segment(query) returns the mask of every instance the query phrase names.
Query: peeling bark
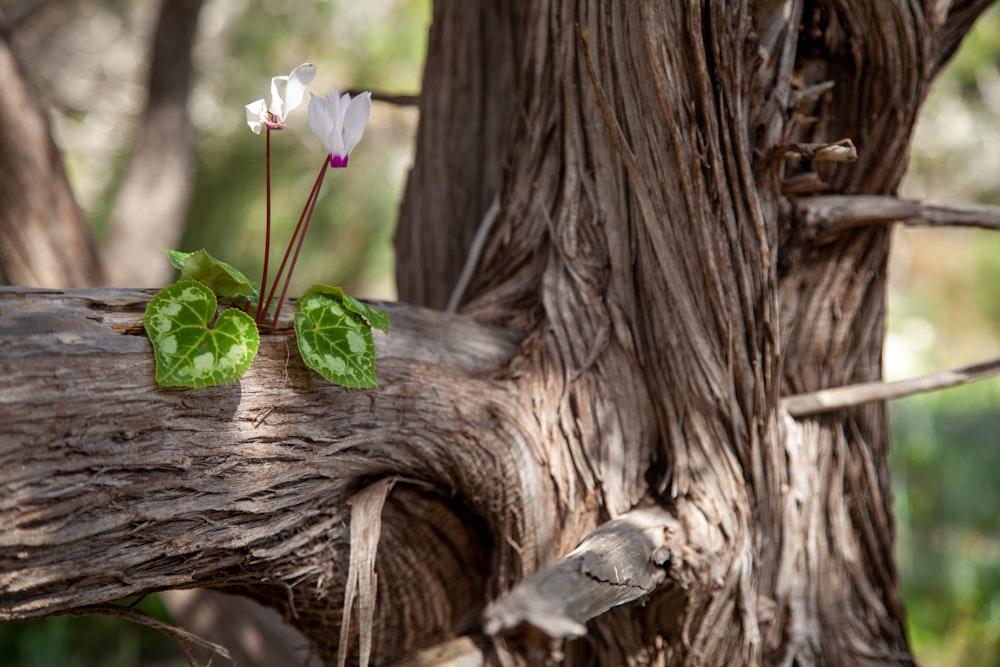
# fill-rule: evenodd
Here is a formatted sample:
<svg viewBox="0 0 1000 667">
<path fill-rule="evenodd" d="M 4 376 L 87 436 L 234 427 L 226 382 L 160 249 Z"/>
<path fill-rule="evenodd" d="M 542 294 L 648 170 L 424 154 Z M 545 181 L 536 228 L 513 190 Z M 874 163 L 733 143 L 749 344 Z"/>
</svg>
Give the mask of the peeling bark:
<svg viewBox="0 0 1000 667">
<path fill-rule="evenodd" d="M 388 475 L 400 478 L 383 513 L 378 567 L 384 573 L 403 567 L 413 588 L 387 585 L 381 591 L 374 638 L 381 650 L 402 651 L 473 627 L 487 582 L 496 587 L 517 573 L 491 571 L 493 533 L 516 541 L 519 507 L 502 508 L 511 493 L 530 498 L 539 483 L 517 421 L 529 413 L 524 398 L 499 392 L 490 376 L 516 351 L 517 334 L 430 311 L 386 304 L 392 318 L 393 336 L 378 338 L 380 391 L 349 391 L 331 386 L 304 367 L 287 336 L 265 336 L 252 370 L 237 384 L 200 391 L 156 388 L 151 350 L 141 331 L 141 316 L 151 292 L 135 290 L 49 291 L 7 288 L 0 291 L 0 472 L 5 490 L 0 506 L 0 621 L 36 617 L 154 589 L 204 587 L 248 594 L 277 608 L 311 639 L 327 660 L 335 656 L 350 553 L 350 499 L 370 481 Z M 408 545 L 423 544 L 418 561 Z"/>
</svg>

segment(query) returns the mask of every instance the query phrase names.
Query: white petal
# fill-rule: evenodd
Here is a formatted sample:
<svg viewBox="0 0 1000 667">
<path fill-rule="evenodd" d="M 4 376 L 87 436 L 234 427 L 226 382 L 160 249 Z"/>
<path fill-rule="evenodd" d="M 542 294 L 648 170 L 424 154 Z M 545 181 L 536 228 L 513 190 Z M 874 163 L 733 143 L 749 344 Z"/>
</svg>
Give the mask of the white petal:
<svg viewBox="0 0 1000 667">
<path fill-rule="evenodd" d="M 288 77 L 285 88 L 284 105 L 284 110 L 286 114 L 301 105 L 302 100 L 304 96 L 306 86 L 312 81 L 316 73 L 316 66 L 310 63 L 305 63 L 295 68 Z"/>
<path fill-rule="evenodd" d="M 260 99 L 245 105 L 247 123 L 252 131 L 256 134 L 260 134 L 263 126 L 263 117 L 266 112 L 265 99 Z"/>
<path fill-rule="evenodd" d="M 330 148 L 330 154 L 334 156 L 346 157 L 350 154 L 345 145 L 342 132 L 338 131 L 335 131 L 331 133 L 329 140 Z"/>
<path fill-rule="evenodd" d="M 329 117 L 324 99 L 310 93 L 310 101 L 308 109 L 308 123 L 311 130 L 320 141 L 328 152 L 330 151 L 329 140 L 333 125 Z"/>
<path fill-rule="evenodd" d="M 286 113 L 284 106 L 284 98 L 288 77 L 286 76 L 277 76 L 272 78 L 271 83 L 271 97 L 270 110 L 279 120 L 283 125 Z"/>
<path fill-rule="evenodd" d="M 327 114 L 334 126 L 339 128 L 342 124 L 343 110 L 341 103 L 339 89 L 335 86 L 333 91 L 323 99 Z"/>
<path fill-rule="evenodd" d="M 362 138 L 371 110 L 371 93 L 367 91 L 358 95 L 350 104 L 345 114 L 343 128 L 345 150 L 349 154 Z"/>
</svg>

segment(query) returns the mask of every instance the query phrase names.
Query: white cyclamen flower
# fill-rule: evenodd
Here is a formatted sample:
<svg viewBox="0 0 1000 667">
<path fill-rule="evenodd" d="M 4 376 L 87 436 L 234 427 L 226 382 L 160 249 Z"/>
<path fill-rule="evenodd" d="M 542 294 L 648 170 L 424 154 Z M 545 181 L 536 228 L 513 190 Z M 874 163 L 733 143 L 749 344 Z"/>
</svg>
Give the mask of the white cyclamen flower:
<svg viewBox="0 0 1000 667">
<path fill-rule="evenodd" d="M 362 138 L 371 108 L 371 93 L 366 91 L 352 99 L 348 93 L 340 94 L 338 89 L 334 88 L 333 92 L 323 99 L 311 93 L 308 115 L 310 128 L 327 150 L 331 166 L 336 167 L 346 167 L 350 153 Z"/>
<path fill-rule="evenodd" d="M 316 66 L 310 63 L 306 63 L 297 67 L 287 76 L 277 76 L 271 79 L 271 102 L 268 106 L 263 98 L 245 105 L 247 122 L 250 128 L 255 134 L 259 134 L 264 127 L 273 130 L 283 129 L 288 114 L 302 103 L 306 86 L 312 81 L 316 73 Z"/>
</svg>

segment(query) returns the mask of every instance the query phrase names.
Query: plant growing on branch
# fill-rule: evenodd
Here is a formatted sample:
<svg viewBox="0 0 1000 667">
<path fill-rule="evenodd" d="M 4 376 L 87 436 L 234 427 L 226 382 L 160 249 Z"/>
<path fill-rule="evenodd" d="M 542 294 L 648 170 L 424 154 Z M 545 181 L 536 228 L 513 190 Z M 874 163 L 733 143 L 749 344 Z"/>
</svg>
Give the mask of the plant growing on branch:
<svg viewBox="0 0 1000 667">
<path fill-rule="evenodd" d="M 301 105 L 305 89 L 315 76 L 316 66 L 308 63 L 296 67 L 289 75 L 272 77 L 270 104 L 261 98 L 245 106 L 248 127 L 256 134 L 266 131 L 266 225 L 263 270 L 260 285 L 254 284 L 238 269 L 217 259 L 204 250 L 189 253 L 167 250 L 168 257 L 181 274 L 179 280 L 161 291 L 149 302 L 143 321 L 154 350 L 157 383 L 166 386 L 202 387 L 229 384 L 242 376 L 250 366 L 259 348 L 259 328 L 272 334 L 279 331 L 279 320 L 291 279 L 328 168 L 347 168 L 350 154 L 362 138 L 371 108 L 371 92 L 364 92 L 353 98 L 335 88 L 325 99 L 311 94 L 308 125 L 327 151 L 275 275 L 268 289 L 271 224 L 271 132 L 284 129 L 289 112 Z M 294 320 L 294 332 L 303 361 L 329 381 L 346 387 L 367 388 L 376 386 L 374 345 L 371 330 L 374 326 L 388 334 L 388 314 L 348 296 L 339 286 L 315 285 L 304 294 Z M 275 301 L 278 284 L 282 287 Z"/>
</svg>

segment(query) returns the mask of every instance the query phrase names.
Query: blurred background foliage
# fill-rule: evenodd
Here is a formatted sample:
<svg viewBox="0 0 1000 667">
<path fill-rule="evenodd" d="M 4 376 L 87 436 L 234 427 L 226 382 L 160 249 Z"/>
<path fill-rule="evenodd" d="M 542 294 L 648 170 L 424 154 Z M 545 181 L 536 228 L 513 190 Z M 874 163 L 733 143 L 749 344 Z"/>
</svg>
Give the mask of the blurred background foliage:
<svg viewBox="0 0 1000 667">
<path fill-rule="evenodd" d="M 259 274 L 263 241 L 264 140 L 245 127 L 243 104 L 269 94 L 269 79 L 309 60 L 320 66 L 311 91 L 324 95 L 334 87 L 407 95 L 418 91 L 432 0 L 300 1 L 207 0 L 201 15 L 195 55 L 196 81 L 190 105 L 198 149 L 196 185 L 181 249 L 205 248 L 253 276 Z M 896 503 L 899 565 L 914 651 L 925 667 L 1000 665 L 1000 382 L 993 380 L 892 403 L 893 448 L 891 458 Z M 53 127 L 79 200 L 101 239 L 127 159 L 134 124 L 143 104 L 148 41 L 156 19 L 156 3 L 121 0 L 0 0 L 4 20 L 27 17 L 16 25 L 13 43 L 52 112 Z M 885 368 L 890 380 L 1000 356 L 1000 234 L 988 231 L 897 229 L 893 262 Z M 327 178 L 292 289 L 293 295 L 312 282 L 339 284 L 360 297 L 394 298 L 392 230 L 413 148 L 417 109 L 376 102 L 364 140 L 351 158 L 351 167 Z M 927 101 L 917 131 L 903 196 L 1000 203 L 1000 7 L 994 7 L 979 21 Z M 4 665 L 186 665 L 179 651 L 158 633 L 110 618 L 54 619 L 0 626 L 0 656 Z M 308 130 L 304 107 L 292 114 L 288 129 L 273 135 L 275 247 L 283 248 L 324 155 Z M 166 613 L 153 596 L 143 603 L 148 611 L 165 619 Z"/>
<path fill-rule="evenodd" d="M 1000 666 L 1000 380 L 994 379 L 891 403 L 893 444 L 891 457 L 898 535 L 897 554 L 913 649 L 924 667 Z M 896 232 L 892 261 L 888 335 L 885 352 L 885 376 L 894 379 L 1000 357 L 1000 234 L 994 231 L 967 229 L 920 229 L 899 227 Z M 1000 206 L 1000 5 L 994 5 L 978 22 L 937 84 L 921 113 L 901 195 L 908 197 L 979 202 Z"/>
</svg>

